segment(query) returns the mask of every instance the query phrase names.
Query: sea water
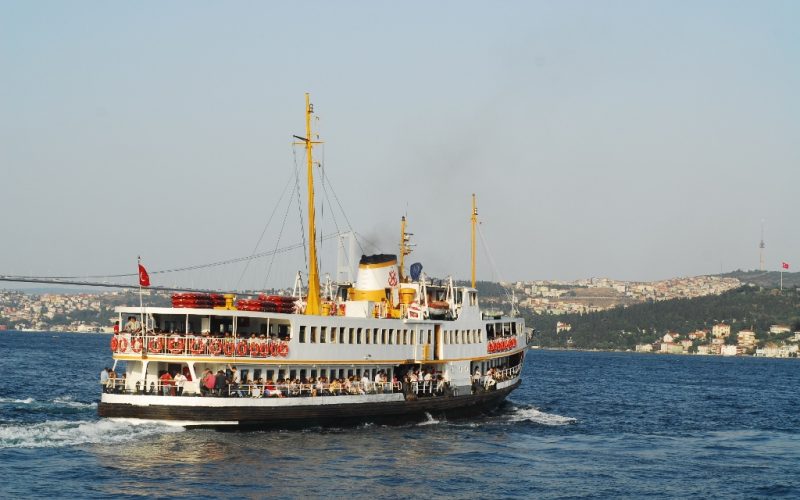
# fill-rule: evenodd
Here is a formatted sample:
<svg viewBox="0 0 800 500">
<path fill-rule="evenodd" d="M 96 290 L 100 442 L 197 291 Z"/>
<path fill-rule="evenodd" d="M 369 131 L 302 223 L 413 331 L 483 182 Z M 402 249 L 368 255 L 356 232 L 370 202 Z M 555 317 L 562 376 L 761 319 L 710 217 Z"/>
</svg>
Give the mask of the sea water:
<svg viewBox="0 0 800 500">
<path fill-rule="evenodd" d="M 309 429 L 302 431 L 226 432 L 191 430 L 166 425 L 113 422 L 96 417 L 100 370 L 111 363 L 107 335 L 0 332 L 0 497 L 184 498 L 339 497 L 408 498 L 434 495 L 452 498 L 619 498 L 800 497 L 800 359 L 768 359 L 551 351 L 529 351 L 521 386 L 497 412 L 474 419 L 449 421 L 433 414 L 417 425 L 383 426 L 367 422 L 357 428 Z"/>
</svg>

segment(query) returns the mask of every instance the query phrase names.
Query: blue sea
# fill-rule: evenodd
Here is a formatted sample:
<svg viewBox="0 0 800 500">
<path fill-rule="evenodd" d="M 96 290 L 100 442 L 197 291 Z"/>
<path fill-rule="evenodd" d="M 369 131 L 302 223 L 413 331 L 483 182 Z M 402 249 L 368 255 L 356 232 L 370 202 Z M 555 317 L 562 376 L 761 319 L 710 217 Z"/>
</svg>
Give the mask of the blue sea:
<svg viewBox="0 0 800 500">
<path fill-rule="evenodd" d="M 0 497 L 138 498 L 145 497 L 174 498 L 350 497 L 399 498 L 438 496 L 450 498 L 733 498 L 800 497 L 800 360 L 671 356 L 626 353 L 530 351 L 522 385 L 496 413 L 472 420 L 449 421 L 433 416 L 421 424 L 393 427 L 366 423 L 358 428 L 255 432 L 190 431 L 158 424 L 133 425 L 100 420 L 96 415 L 99 370 L 110 363 L 107 335 L 0 332 Z"/>
</svg>

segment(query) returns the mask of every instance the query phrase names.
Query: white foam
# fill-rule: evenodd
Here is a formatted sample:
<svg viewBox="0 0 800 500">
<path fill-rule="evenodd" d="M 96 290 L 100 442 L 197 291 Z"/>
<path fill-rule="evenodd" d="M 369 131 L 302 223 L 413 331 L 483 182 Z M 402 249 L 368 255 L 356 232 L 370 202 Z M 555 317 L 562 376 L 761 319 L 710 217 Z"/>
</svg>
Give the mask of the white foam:
<svg viewBox="0 0 800 500">
<path fill-rule="evenodd" d="M 98 403 L 86 403 L 75 401 L 69 396 L 62 397 L 49 401 L 38 401 L 32 398 L 20 399 L 4 398 L 0 398 L 0 404 L 7 404 L 18 405 L 22 404 L 27 405 L 40 405 L 38 406 L 50 405 L 74 408 L 95 408 Z"/>
<path fill-rule="evenodd" d="M 107 444 L 120 443 L 142 438 L 148 436 L 172 432 L 182 432 L 183 428 L 150 423 L 142 424 L 133 424 L 125 422 L 116 422 L 106 419 L 98 421 L 51 421 L 35 424 L 26 424 L 0 425 L 0 448 L 54 448 L 98 443 Z"/>
<path fill-rule="evenodd" d="M 508 420 L 511 422 L 519 422 L 528 421 L 542 425 L 553 426 L 562 426 L 577 423 L 577 419 L 570 417 L 568 417 L 542 412 L 535 408 L 531 407 L 532 408 L 515 408 L 513 412 L 508 415 Z"/>
<path fill-rule="evenodd" d="M 417 424 L 419 426 L 423 426 L 439 424 L 441 422 L 433 417 L 430 413 L 426 412 L 425 411 L 426 420 Z"/>
<path fill-rule="evenodd" d="M 75 401 L 69 396 L 64 396 L 66 397 L 57 398 L 51 402 L 55 405 L 76 408 L 93 408 L 97 407 L 97 402 L 89 403 L 84 403 Z"/>
</svg>

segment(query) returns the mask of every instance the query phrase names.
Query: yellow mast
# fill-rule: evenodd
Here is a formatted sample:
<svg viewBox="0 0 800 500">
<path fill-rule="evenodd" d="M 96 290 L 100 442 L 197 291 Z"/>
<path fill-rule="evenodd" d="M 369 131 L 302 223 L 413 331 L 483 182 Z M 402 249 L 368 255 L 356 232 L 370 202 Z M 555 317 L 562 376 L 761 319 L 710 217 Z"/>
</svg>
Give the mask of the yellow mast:
<svg viewBox="0 0 800 500">
<path fill-rule="evenodd" d="M 472 229 L 471 236 L 471 278 L 472 288 L 475 288 L 476 284 L 476 234 L 477 214 L 478 216 L 476 201 L 476 196 L 473 192 L 472 197 L 472 205 L 471 228 Z"/>
<path fill-rule="evenodd" d="M 320 286 L 317 261 L 316 249 L 315 204 L 313 176 L 313 158 L 312 153 L 314 144 L 321 144 L 322 142 L 312 140 L 311 121 L 311 116 L 313 113 L 313 106 L 310 102 L 310 97 L 309 93 L 305 93 L 306 113 L 306 137 L 293 136 L 303 142 L 295 144 L 304 144 L 306 148 L 307 164 L 309 243 L 309 279 L 307 301 L 305 310 L 305 314 L 310 315 L 320 315 Z"/>
</svg>

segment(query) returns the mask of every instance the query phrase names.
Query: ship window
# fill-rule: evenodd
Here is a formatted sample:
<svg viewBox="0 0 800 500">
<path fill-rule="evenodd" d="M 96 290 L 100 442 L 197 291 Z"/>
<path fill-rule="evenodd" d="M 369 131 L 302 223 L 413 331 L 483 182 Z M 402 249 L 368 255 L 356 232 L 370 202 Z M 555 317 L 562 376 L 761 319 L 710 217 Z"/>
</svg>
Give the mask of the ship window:
<svg viewBox="0 0 800 500">
<path fill-rule="evenodd" d="M 477 304 L 477 296 L 475 292 L 470 292 L 469 295 L 469 304 L 472 306 L 476 306 Z"/>
<path fill-rule="evenodd" d="M 386 344 L 390 342 L 387 342 L 387 333 L 386 329 L 382 329 L 381 332 L 381 342 L 382 344 Z"/>
<path fill-rule="evenodd" d="M 300 372 L 300 377 L 301 381 L 305 379 L 306 379 L 306 375 L 307 373 L 306 369 L 301 369 Z"/>
<path fill-rule="evenodd" d="M 312 343 L 316 343 L 317 327 L 312 326 L 310 329 L 309 342 Z"/>
<path fill-rule="evenodd" d="M 409 341 L 411 345 L 414 345 L 415 343 L 415 331 L 411 330 L 413 331 L 410 331 L 410 339 Z"/>
<path fill-rule="evenodd" d="M 368 344 L 370 343 L 370 339 L 371 329 L 366 329 L 365 332 L 364 344 Z"/>
<path fill-rule="evenodd" d="M 512 322 L 511 325 L 511 332 L 512 334 L 516 334 L 517 332 L 517 324 L 516 322 Z"/>
<path fill-rule="evenodd" d="M 336 327 L 330 327 L 330 342 L 333 343 L 337 343 L 338 339 L 337 338 L 338 332 L 338 328 Z"/>
<path fill-rule="evenodd" d="M 356 333 L 356 342 L 357 344 L 361 344 L 362 342 L 362 330 L 361 328 L 357 328 Z"/>
<path fill-rule="evenodd" d="M 297 377 L 297 374 L 296 370 L 289 370 L 289 377 L 292 381 L 293 380 Z"/>
<path fill-rule="evenodd" d="M 310 373 L 310 377 L 312 378 L 316 378 L 317 376 L 317 370 L 313 369 L 312 369 Z"/>
<path fill-rule="evenodd" d="M 349 337 L 348 342 L 349 344 L 353 344 L 354 342 L 354 328 L 349 328 Z"/>
<path fill-rule="evenodd" d="M 389 329 L 388 336 L 388 344 L 393 344 L 394 329 Z"/>
<path fill-rule="evenodd" d="M 275 373 L 274 370 L 267 370 L 266 373 L 266 380 L 275 380 L 274 375 L 275 377 Z"/>
<path fill-rule="evenodd" d="M 374 329 L 373 332 L 373 344 L 377 344 L 379 339 L 379 334 L 378 329 Z"/>
<path fill-rule="evenodd" d="M 300 326 L 299 335 L 299 342 L 301 343 L 305 343 L 306 341 L 306 337 L 305 335 L 306 331 L 305 326 Z"/>
</svg>

